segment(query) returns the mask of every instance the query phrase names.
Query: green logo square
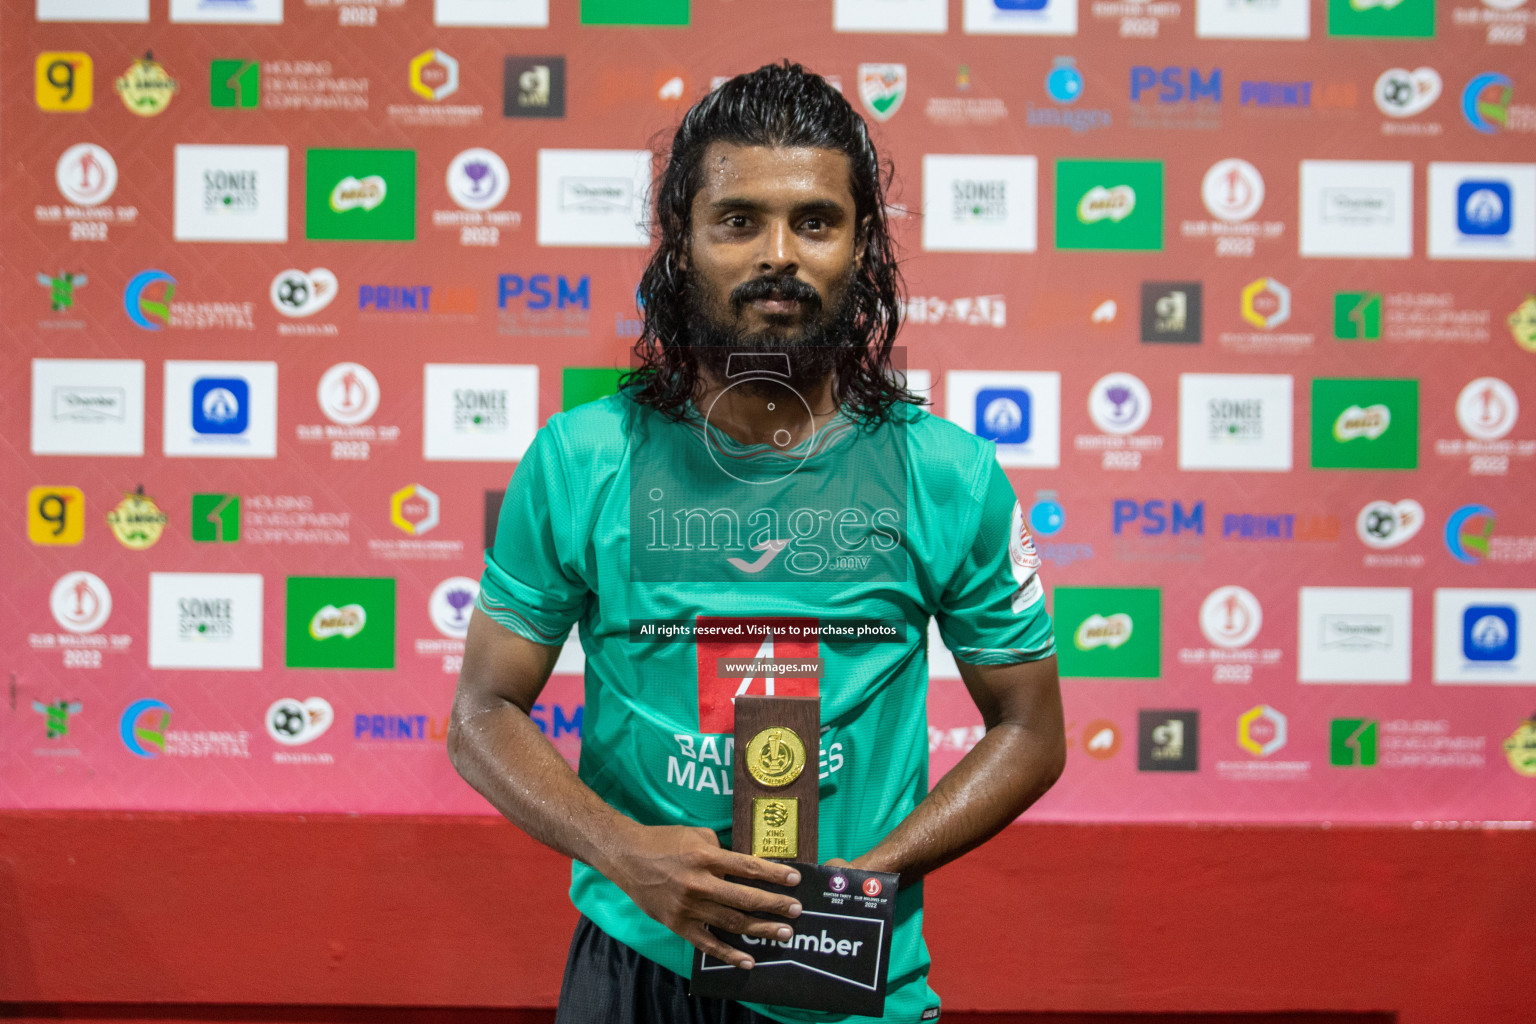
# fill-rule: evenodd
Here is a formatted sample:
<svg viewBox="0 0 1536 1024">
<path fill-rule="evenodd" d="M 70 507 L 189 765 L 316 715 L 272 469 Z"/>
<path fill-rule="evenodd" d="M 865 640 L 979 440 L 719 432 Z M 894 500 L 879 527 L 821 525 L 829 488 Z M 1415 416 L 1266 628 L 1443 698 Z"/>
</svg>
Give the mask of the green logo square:
<svg viewBox="0 0 1536 1024">
<path fill-rule="evenodd" d="M 1311 419 L 1311 464 L 1313 468 L 1346 469 L 1416 469 L 1418 464 L 1418 380 L 1412 379 L 1320 378 L 1312 380 Z"/>
<path fill-rule="evenodd" d="M 1381 293 L 1371 292 L 1341 292 L 1334 295 L 1334 335 L 1337 340 L 1379 340 L 1381 336 Z"/>
<path fill-rule="evenodd" d="M 414 150 L 357 149 L 309 149 L 306 155 L 305 209 L 307 240 L 362 240 L 413 241 L 415 233 L 416 173 Z"/>
<path fill-rule="evenodd" d="M 241 520 L 241 507 L 240 498 L 237 494 L 193 493 L 191 501 L 191 533 L 193 542 L 238 542 L 240 538 Z"/>
<path fill-rule="evenodd" d="M 1163 163 L 1152 161 L 1057 160 L 1055 166 L 1055 245 L 1062 250 L 1162 251 L 1163 245 Z"/>
<path fill-rule="evenodd" d="M 395 661 L 395 625 L 396 581 L 392 578 L 358 577 L 288 577 L 286 600 L 286 666 L 296 668 L 393 669 Z"/>
<path fill-rule="evenodd" d="M 1369 767 L 1377 764 L 1377 721 L 1370 719 L 1333 719 L 1330 724 L 1330 763 L 1335 766 L 1350 767 L 1354 766 Z"/>
<path fill-rule="evenodd" d="M 253 61 L 231 60 L 212 60 L 210 67 L 210 103 L 213 108 L 229 108 L 252 109 L 259 107 L 260 93 L 260 64 Z"/>
<path fill-rule="evenodd" d="M 600 367 L 567 367 L 562 370 L 562 411 L 618 393 L 618 380 L 627 370 Z"/>
<path fill-rule="evenodd" d="M 1058 653 L 1058 665 L 1061 677 L 1116 679 L 1160 677 L 1161 630 L 1160 589 L 1151 588 L 1055 587 L 1053 612 Z"/>
<path fill-rule="evenodd" d="M 1432 38 L 1435 34 L 1435 0 L 1402 0 L 1396 4 L 1379 0 L 1328 0 L 1328 36 L 1360 37 Z"/>
<path fill-rule="evenodd" d="M 690 23 L 690 0 L 581 0 L 580 23 L 584 25 L 686 26 Z"/>
</svg>

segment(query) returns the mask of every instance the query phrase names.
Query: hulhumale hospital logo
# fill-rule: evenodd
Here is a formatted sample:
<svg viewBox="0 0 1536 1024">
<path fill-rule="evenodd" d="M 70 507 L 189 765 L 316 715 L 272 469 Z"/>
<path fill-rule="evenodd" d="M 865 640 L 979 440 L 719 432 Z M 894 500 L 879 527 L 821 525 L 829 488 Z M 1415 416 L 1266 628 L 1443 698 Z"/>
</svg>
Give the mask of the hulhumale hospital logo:
<svg viewBox="0 0 1536 1024">
<path fill-rule="evenodd" d="M 157 269 L 141 271 L 129 281 L 124 294 L 124 308 L 128 317 L 135 325 L 144 330 L 159 331 L 169 324 L 170 304 L 174 296 L 176 280 L 172 275 Z"/>
<path fill-rule="evenodd" d="M 1489 506 L 1478 504 L 1467 504 L 1456 509 L 1448 519 L 1445 527 L 1444 538 L 1447 549 L 1452 556 L 1464 564 L 1478 564 L 1488 557 L 1490 542 L 1495 528 L 1495 513 Z"/>
<path fill-rule="evenodd" d="M 171 720 L 171 707 L 160 700 L 147 699 L 134 702 L 125 709 L 120 721 L 120 736 L 127 749 L 136 756 L 145 759 L 154 759 L 165 750 L 165 735 Z"/>
<path fill-rule="evenodd" d="M 1508 76 L 1494 72 L 1486 72 L 1473 77 L 1464 89 L 1462 97 L 1462 113 L 1469 124 L 1476 130 L 1485 134 L 1494 134 L 1505 127 L 1513 90 L 1513 82 Z"/>
</svg>

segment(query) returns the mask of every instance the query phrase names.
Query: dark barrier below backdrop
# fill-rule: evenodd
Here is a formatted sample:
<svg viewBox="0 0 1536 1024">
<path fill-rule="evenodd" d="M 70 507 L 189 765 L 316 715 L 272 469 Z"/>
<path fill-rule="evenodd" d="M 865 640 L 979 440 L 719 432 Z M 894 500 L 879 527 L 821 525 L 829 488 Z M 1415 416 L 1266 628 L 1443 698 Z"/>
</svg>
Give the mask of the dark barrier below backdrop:
<svg viewBox="0 0 1536 1024">
<path fill-rule="evenodd" d="M 948 1020 L 1118 1024 L 1137 1013 L 1161 1024 L 1174 1022 L 1484 1024 L 1528 1019 L 1528 972 L 1536 957 L 1530 892 L 1536 833 L 1458 828 L 1451 823 L 1423 829 L 1028 825 L 1016 827 L 929 879 L 927 931 Z M 265 1024 L 473 1024 L 548 1020 L 497 1008 L 552 1008 L 575 914 L 565 897 L 568 863 L 498 819 L 247 815 L 0 813 L 0 1016 L 60 1020 L 250 1021 Z"/>
</svg>

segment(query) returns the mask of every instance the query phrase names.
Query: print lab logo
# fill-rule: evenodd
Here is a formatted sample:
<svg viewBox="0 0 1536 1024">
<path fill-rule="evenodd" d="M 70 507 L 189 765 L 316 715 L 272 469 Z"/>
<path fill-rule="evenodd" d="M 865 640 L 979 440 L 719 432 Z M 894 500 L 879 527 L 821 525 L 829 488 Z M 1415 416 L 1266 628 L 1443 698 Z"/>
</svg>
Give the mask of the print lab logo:
<svg viewBox="0 0 1536 1024">
<path fill-rule="evenodd" d="M 1414 117 L 1431 107 L 1442 94 L 1442 81 L 1440 75 L 1432 68 L 1424 66 L 1416 69 L 1392 68 L 1382 73 L 1375 83 L 1373 96 L 1378 109 L 1387 116 L 1400 119 Z"/>
<path fill-rule="evenodd" d="M 861 102 L 867 112 L 879 122 L 889 121 L 901 107 L 907 91 L 907 70 L 904 64 L 885 63 L 881 64 L 860 64 L 858 70 L 858 90 Z"/>
<path fill-rule="evenodd" d="M 1197 771 L 1199 764 L 1199 712 L 1195 710 L 1140 710 L 1138 714 L 1138 771 Z"/>
<path fill-rule="evenodd" d="M 118 183 L 118 169 L 110 153 L 102 147 L 93 143 L 79 143 L 66 149 L 55 164 L 55 183 L 65 200 L 77 206 L 90 207 L 99 206 L 111 197 Z"/>
</svg>

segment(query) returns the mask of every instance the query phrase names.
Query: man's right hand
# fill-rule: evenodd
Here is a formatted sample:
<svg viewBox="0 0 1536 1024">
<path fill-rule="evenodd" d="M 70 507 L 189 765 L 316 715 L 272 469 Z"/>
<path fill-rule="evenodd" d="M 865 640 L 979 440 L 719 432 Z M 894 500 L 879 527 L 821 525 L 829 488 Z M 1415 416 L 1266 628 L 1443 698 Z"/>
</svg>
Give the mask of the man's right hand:
<svg viewBox="0 0 1536 1024">
<path fill-rule="evenodd" d="M 602 871 L 644 911 L 707 955 L 748 970 L 754 965 L 751 957 L 716 938 L 706 926 L 737 934 L 782 941 L 790 939 L 792 931 L 786 924 L 751 917 L 748 912 L 766 912 L 793 919 L 802 911 L 794 898 L 727 881 L 725 875 L 756 879 L 789 887 L 799 883 L 799 872 L 786 865 L 721 848 L 714 832 L 702 827 L 635 825 L 633 831 L 613 847 Z"/>
</svg>

